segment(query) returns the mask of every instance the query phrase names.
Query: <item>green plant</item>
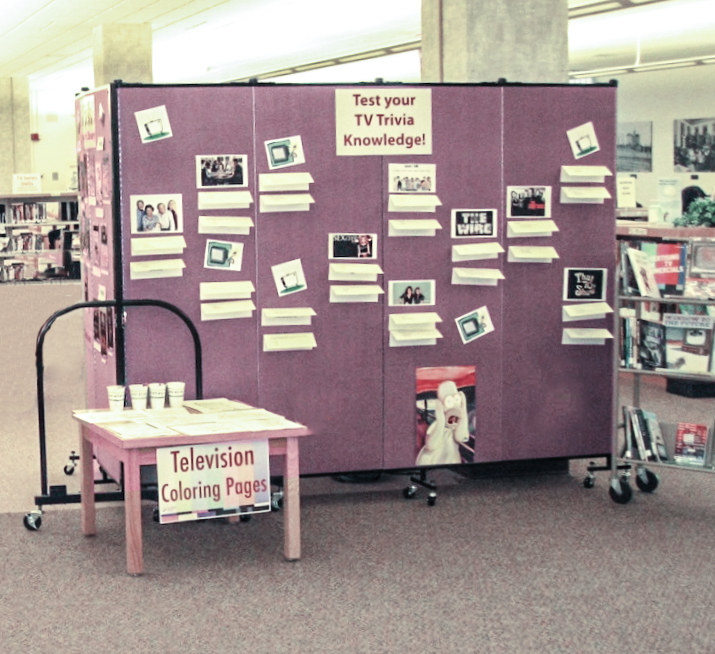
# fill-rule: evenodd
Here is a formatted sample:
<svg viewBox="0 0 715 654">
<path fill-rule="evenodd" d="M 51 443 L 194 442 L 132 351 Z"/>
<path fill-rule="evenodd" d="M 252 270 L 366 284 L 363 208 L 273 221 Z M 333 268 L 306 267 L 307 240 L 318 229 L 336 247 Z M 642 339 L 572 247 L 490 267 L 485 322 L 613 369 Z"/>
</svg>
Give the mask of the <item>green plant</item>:
<svg viewBox="0 0 715 654">
<path fill-rule="evenodd" d="M 680 218 L 674 220 L 674 226 L 692 226 L 715 227 L 715 201 L 707 198 L 700 198 L 695 200 L 690 204 L 686 213 Z"/>
</svg>

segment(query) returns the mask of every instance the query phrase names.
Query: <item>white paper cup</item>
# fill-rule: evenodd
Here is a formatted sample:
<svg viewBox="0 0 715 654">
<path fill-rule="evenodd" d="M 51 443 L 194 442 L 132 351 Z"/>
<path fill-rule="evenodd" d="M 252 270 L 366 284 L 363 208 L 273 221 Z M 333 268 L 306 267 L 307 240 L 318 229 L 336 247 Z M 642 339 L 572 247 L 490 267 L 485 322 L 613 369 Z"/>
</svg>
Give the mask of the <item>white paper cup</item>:
<svg viewBox="0 0 715 654">
<path fill-rule="evenodd" d="M 148 392 L 148 387 L 143 384 L 131 384 L 129 386 L 132 408 L 136 410 L 143 410 L 147 408 Z"/>
<path fill-rule="evenodd" d="M 109 406 L 109 410 L 124 410 L 125 387 L 121 385 L 111 385 L 107 387 Z"/>
<path fill-rule="evenodd" d="M 166 386 L 168 394 L 170 407 L 180 407 L 183 405 L 185 390 L 185 382 L 168 382 Z"/>
<path fill-rule="evenodd" d="M 150 404 L 152 409 L 163 409 L 165 404 L 166 392 L 166 384 L 162 383 L 151 383 L 149 386 L 149 390 Z"/>
</svg>

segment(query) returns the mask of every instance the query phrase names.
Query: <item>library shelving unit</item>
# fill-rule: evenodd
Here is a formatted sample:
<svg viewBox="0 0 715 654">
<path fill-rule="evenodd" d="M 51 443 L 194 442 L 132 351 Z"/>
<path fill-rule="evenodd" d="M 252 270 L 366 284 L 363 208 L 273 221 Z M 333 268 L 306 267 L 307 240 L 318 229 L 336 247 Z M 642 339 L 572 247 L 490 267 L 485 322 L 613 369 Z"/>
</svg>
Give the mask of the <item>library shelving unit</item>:
<svg viewBox="0 0 715 654">
<path fill-rule="evenodd" d="M 78 193 L 36 194 L 0 196 L 0 283 L 34 282 L 79 279 L 81 271 L 80 258 L 78 207 Z"/>
<path fill-rule="evenodd" d="M 301 447 L 301 474 L 335 474 L 537 460 L 554 461 L 609 455 L 614 405 L 612 316 L 589 314 L 564 323 L 564 306 L 578 306 L 583 298 L 564 299 L 564 280 L 569 271 L 596 270 L 602 277 L 599 300 L 613 306 L 614 255 L 615 85 L 441 84 L 282 85 L 278 84 L 144 85 L 115 83 L 76 98 L 80 204 L 90 236 L 82 241 L 87 300 L 160 299 L 180 307 L 196 323 L 204 349 L 204 397 L 230 397 L 274 411 L 311 427 L 313 434 Z M 180 379 L 193 357 L 180 328 L 170 318 L 148 309 L 87 323 L 89 407 L 107 407 L 106 385 Z M 426 432 L 456 400 L 465 429 L 449 456 L 422 456 Z M 563 179 L 565 167 L 608 169 L 603 179 Z M 102 324 L 117 332 L 110 347 L 100 347 Z M 93 233 L 106 234 L 107 246 L 96 251 L 90 246 Z M 166 219 L 170 203 L 176 214 L 159 230 L 157 212 Z M 583 332 L 599 332 L 601 339 L 581 339 Z M 420 301 L 409 302 L 408 285 Z M 187 380 L 187 398 L 195 392 Z"/>
<path fill-rule="evenodd" d="M 702 472 L 713 472 L 711 433 L 703 450 L 702 464 L 680 463 L 675 461 L 675 425 L 661 423 L 658 427 L 667 456 L 664 460 L 648 449 L 646 459 L 628 452 L 623 443 L 627 443 L 628 417 L 618 410 L 616 416 L 611 458 L 608 467 L 612 476 L 608 494 L 615 503 L 626 504 L 632 499 L 633 491 L 630 482 L 631 471 L 635 470 L 635 485 L 643 492 L 652 492 L 659 486 L 659 477 L 653 470 L 666 468 Z M 629 354 L 623 350 L 624 331 L 622 323 L 619 327 L 620 349 L 616 348 L 617 389 L 628 376 L 632 389 L 631 406 L 641 411 L 641 387 L 643 380 L 649 377 L 657 377 L 666 380 L 666 390 L 694 397 L 711 397 L 715 388 L 715 378 L 710 363 L 705 371 L 690 372 L 671 368 L 644 369 L 626 360 Z M 681 228 L 643 223 L 636 226 L 619 222 L 617 229 L 617 244 L 623 241 L 677 244 L 687 247 L 683 260 L 685 271 L 689 276 L 693 270 L 693 246 L 701 244 L 715 251 L 715 228 Z M 621 259 L 617 284 L 619 288 L 616 303 L 618 315 L 623 308 L 629 309 L 637 329 L 641 320 L 653 318 L 652 306 L 656 306 L 658 314 L 671 313 L 667 308 L 692 307 L 701 314 L 708 313 L 707 307 L 715 307 L 715 293 L 702 292 L 703 297 L 680 294 L 664 294 L 659 297 L 625 294 L 623 280 L 623 259 Z M 594 483 L 593 471 L 604 469 L 591 464 L 584 485 L 590 489 Z M 715 283 L 715 266 L 708 277 L 702 277 Z M 650 448 L 655 449 L 654 443 L 650 442 Z M 617 390 L 617 398 L 623 397 Z M 708 431 L 713 431 L 710 423 Z M 649 446 L 650 436 L 645 447 Z"/>
</svg>

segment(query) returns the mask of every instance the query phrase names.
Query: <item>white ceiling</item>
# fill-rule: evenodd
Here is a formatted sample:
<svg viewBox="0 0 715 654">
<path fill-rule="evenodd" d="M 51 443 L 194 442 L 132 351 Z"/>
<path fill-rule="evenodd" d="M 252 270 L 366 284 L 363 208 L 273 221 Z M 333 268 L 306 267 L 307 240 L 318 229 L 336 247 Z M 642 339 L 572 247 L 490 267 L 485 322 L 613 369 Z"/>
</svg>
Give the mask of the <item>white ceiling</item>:
<svg viewBox="0 0 715 654">
<path fill-rule="evenodd" d="M 92 30 L 96 25 L 116 23 L 150 22 L 153 29 L 154 81 L 158 83 L 215 82 L 270 76 L 341 63 L 341 59 L 363 59 L 403 51 L 370 68 L 360 61 L 343 68 L 349 78 L 329 81 L 357 81 L 349 75 L 368 80 L 378 76 L 393 80 L 414 81 L 419 74 L 420 0 L 215 0 L 0 0 L 0 77 L 29 76 L 32 88 L 78 90 L 83 86 L 93 86 L 92 59 Z M 573 73 L 619 68 L 623 69 L 684 59 L 715 59 L 715 0 L 570 0 L 570 67 Z"/>
</svg>

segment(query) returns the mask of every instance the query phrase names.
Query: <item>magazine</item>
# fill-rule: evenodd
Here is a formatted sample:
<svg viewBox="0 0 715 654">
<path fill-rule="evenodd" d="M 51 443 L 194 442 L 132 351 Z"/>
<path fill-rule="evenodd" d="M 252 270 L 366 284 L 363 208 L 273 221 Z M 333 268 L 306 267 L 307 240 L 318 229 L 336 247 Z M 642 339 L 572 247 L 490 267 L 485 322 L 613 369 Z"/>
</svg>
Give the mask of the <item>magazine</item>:
<svg viewBox="0 0 715 654">
<path fill-rule="evenodd" d="M 713 339 L 713 320 L 711 316 L 670 313 L 663 314 L 666 340 L 665 352 L 666 368 L 683 372 L 697 374 L 708 374 L 711 368 L 712 345 Z"/>
<path fill-rule="evenodd" d="M 638 361 L 642 369 L 649 370 L 653 370 L 666 367 L 666 331 L 664 325 L 658 322 L 654 322 L 647 320 L 639 320 Z"/>
<path fill-rule="evenodd" d="M 634 248 L 628 248 L 627 252 L 629 263 L 636 281 L 637 287 L 640 295 L 644 297 L 661 297 L 660 290 L 656 281 L 654 263 L 647 253 Z"/>
<path fill-rule="evenodd" d="M 677 464 L 701 467 L 705 465 L 706 452 L 708 440 L 708 426 L 704 424 L 700 424 L 684 422 L 678 422 L 676 432 L 674 452 L 674 460 Z"/>
</svg>

